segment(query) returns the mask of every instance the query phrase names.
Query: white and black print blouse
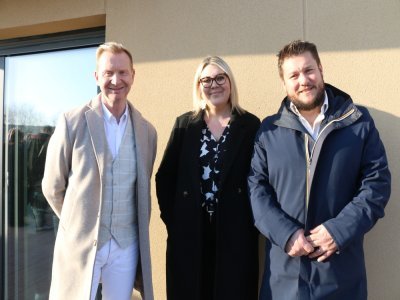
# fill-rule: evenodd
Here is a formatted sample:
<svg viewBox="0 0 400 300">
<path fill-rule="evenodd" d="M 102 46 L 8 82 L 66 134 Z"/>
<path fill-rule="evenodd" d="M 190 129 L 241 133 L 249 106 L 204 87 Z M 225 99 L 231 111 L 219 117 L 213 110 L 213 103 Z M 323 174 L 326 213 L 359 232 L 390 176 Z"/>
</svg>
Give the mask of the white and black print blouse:
<svg viewBox="0 0 400 300">
<path fill-rule="evenodd" d="M 202 130 L 202 135 L 200 140 L 201 144 L 199 161 L 200 165 L 201 182 L 202 205 L 210 215 L 211 218 L 216 209 L 218 201 L 219 178 L 222 167 L 223 159 L 226 148 L 226 143 L 229 133 L 230 123 L 226 126 L 219 140 L 217 142 L 204 121 L 204 126 Z"/>
</svg>

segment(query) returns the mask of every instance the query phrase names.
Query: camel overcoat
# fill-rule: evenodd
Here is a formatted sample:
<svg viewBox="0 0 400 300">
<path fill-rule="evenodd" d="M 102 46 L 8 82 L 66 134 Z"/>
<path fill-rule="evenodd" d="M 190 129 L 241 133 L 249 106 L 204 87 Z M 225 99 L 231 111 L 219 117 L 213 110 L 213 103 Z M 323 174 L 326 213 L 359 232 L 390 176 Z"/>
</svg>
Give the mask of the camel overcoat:
<svg viewBox="0 0 400 300">
<path fill-rule="evenodd" d="M 61 116 L 49 143 L 44 176 L 42 184 L 43 193 L 55 213 L 60 219 L 54 252 L 52 278 L 50 293 L 50 300 L 90 299 L 92 276 L 97 247 L 103 192 L 105 186 L 104 177 L 106 152 L 109 151 L 104 127 L 100 93 L 86 105 L 66 113 Z M 137 276 L 135 286 L 140 286 L 140 290 L 144 299 L 148 300 L 153 298 L 149 237 L 149 224 L 151 207 L 150 190 L 150 179 L 156 152 L 157 136 L 155 128 L 141 116 L 141 114 L 128 102 L 135 134 L 137 162 L 136 202 L 138 216 L 139 240 L 140 255 Z"/>
</svg>

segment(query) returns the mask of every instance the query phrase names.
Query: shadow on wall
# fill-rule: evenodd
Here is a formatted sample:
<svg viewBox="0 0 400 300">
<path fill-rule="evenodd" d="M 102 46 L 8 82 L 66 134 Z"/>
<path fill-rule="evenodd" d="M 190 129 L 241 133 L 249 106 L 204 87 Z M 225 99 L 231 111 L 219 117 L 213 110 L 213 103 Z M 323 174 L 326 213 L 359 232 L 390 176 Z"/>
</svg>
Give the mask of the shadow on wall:
<svg viewBox="0 0 400 300">
<path fill-rule="evenodd" d="M 399 22 L 400 4 L 399 0 L 389 0 L 383 5 L 378 1 L 371 1 L 355 3 L 343 3 L 339 5 L 333 1 L 256 1 L 250 5 L 245 1 L 172 1 L 137 1 L 131 3 L 132 7 L 124 12 L 117 11 L 119 20 L 125 19 L 130 26 L 131 35 L 135 37 L 136 44 L 132 45 L 137 62 L 161 61 L 205 56 L 213 53 L 224 56 L 239 55 L 275 54 L 282 46 L 294 39 L 306 39 L 316 43 L 321 51 L 352 51 L 374 49 L 400 48 Z M 131 11 L 140 11 L 132 20 Z M 110 35 L 119 35 L 110 28 Z M 158 20 L 152 23 L 147 20 Z"/>
<path fill-rule="evenodd" d="M 393 299 L 393 295 L 400 296 L 400 289 L 398 285 L 398 272 L 400 263 L 398 259 L 398 253 L 400 253 L 400 229 L 400 203 L 399 205 L 400 196 L 399 180 L 400 174 L 400 162 L 398 155 L 400 148 L 400 136 L 399 132 L 400 126 L 400 118 L 394 115 L 371 108 L 368 108 L 375 121 L 377 127 L 385 146 L 389 162 L 389 166 L 392 176 L 392 192 L 391 197 L 385 211 L 386 214 L 384 218 L 378 221 L 377 225 L 366 235 L 365 242 L 365 250 L 367 266 L 369 298 L 374 299 Z"/>
</svg>

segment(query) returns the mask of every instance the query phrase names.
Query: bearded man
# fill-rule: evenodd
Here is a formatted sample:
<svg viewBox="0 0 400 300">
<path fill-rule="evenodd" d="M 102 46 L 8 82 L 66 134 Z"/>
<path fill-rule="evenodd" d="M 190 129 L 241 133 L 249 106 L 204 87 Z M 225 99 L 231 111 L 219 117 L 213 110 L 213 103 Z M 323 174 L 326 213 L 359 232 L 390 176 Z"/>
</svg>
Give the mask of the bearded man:
<svg viewBox="0 0 400 300">
<path fill-rule="evenodd" d="M 367 288 L 363 244 L 364 236 L 384 214 L 384 208 L 388 201 L 391 189 L 391 179 L 384 147 L 373 121 L 366 108 L 355 105 L 349 95 L 331 85 L 324 83 L 322 66 L 315 44 L 303 41 L 294 41 L 284 47 L 278 54 L 278 66 L 280 77 L 287 94 L 277 114 L 266 118 L 262 123 L 256 138 L 250 173 L 248 180 L 250 196 L 256 227 L 267 237 L 265 267 L 259 299 L 367 299 Z"/>
</svg>

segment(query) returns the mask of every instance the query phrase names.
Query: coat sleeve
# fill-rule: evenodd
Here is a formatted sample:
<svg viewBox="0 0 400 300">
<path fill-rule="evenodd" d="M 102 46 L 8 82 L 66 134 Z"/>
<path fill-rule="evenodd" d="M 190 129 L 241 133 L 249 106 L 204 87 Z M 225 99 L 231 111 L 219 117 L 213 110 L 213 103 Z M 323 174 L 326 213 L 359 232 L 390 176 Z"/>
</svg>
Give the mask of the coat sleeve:
<svg viewBox="0 0 400 300">
<path fill-rule="evenodd" d="M 157 150 L 157 142 L 158 140 L 157 133 L 156 129 L 152 126 L 151 127 L 151 132 L 149 135 L 150 143 L 149 143 L 151 146 L 151 161 L 149 173 L 151 177 L 153 173 L 153 168 L 156 156 Z"/>
<path fill-rule="evenodd" d="M 161 162 L 155 178 L 156 182 L 156 193 L 161 214 L 161 218 L 167 227 L 169 226 L 170 217 L 176 190 L 177 178 L 180 150 L 182 142 L 183 128 L 180 128 L 178 118 L 174 125 L 168 142 Z"/>
<path fill-rule="evenodd" d="M 340 251 L 346 248 L 351 242 L 362 238 L 364 234 L 372 228 L 379 218 L 384 217 L 384 209 L 389 199 L 391 191 L 391 176 L 384 147 L 377 130 L 372 119 L 367 112 L 363 112 L 369 119 L 368 125 L 369 129 L 365 141 L 365 146 L 362 154 L 359 185 L 353 198 L 342 210 L 336 217 L 325 222 L 324 225 L 329 232 L 336 243 Z"/>
<path fill-rule="evenodd" d="M 251 162 L 250 172 L 248 178 L 248 185 L 251 204 L 255 221 L 255 225 L 262 234 L 267 237 L 270 241 L 284 250 L 287 242 L 293 233 L 297 230 L 301 228 L 298 224 L 291 219 L 279 206 L 275 192 L 269 181 L 267 154 L 267 149 L 263 135 L 263 126 L 262 126 L 256 136 L 253 155 Z"/>
<path fill-rule="evenodd" d="M 57 216 L 60 218 L 66 190 L 68 183 L 68 178 L 71 167 L 71 151 L 72 147 L 70 141 L 65 115 L 62 115 L 59 120 L 55 130 L 49 142 L 46 159 L 44 175 L 42 182 L 42 191 L 48 202 Z"/>
<path fill-rule="evenodd" d="M 158 139 L 157 132 L 153 125 L 149 124 L 149 128 L 150 128 L 148 136 L 150 148 L 149 149 L 150 156 L 148 169 L 149 179 L 149 194 L 150 196 L 151 194 L 151 185 L 150 187 L 151 182 L 150 180 L 153 173 L 153 169 L 157 151 L 157 145 Z M 150 220 L 152 209 L 152 203 L 151 198 L 149 195 L 148 200 L 149 199 L 148 203 L 149 211 L 149 220 Z"/>
</svg>

